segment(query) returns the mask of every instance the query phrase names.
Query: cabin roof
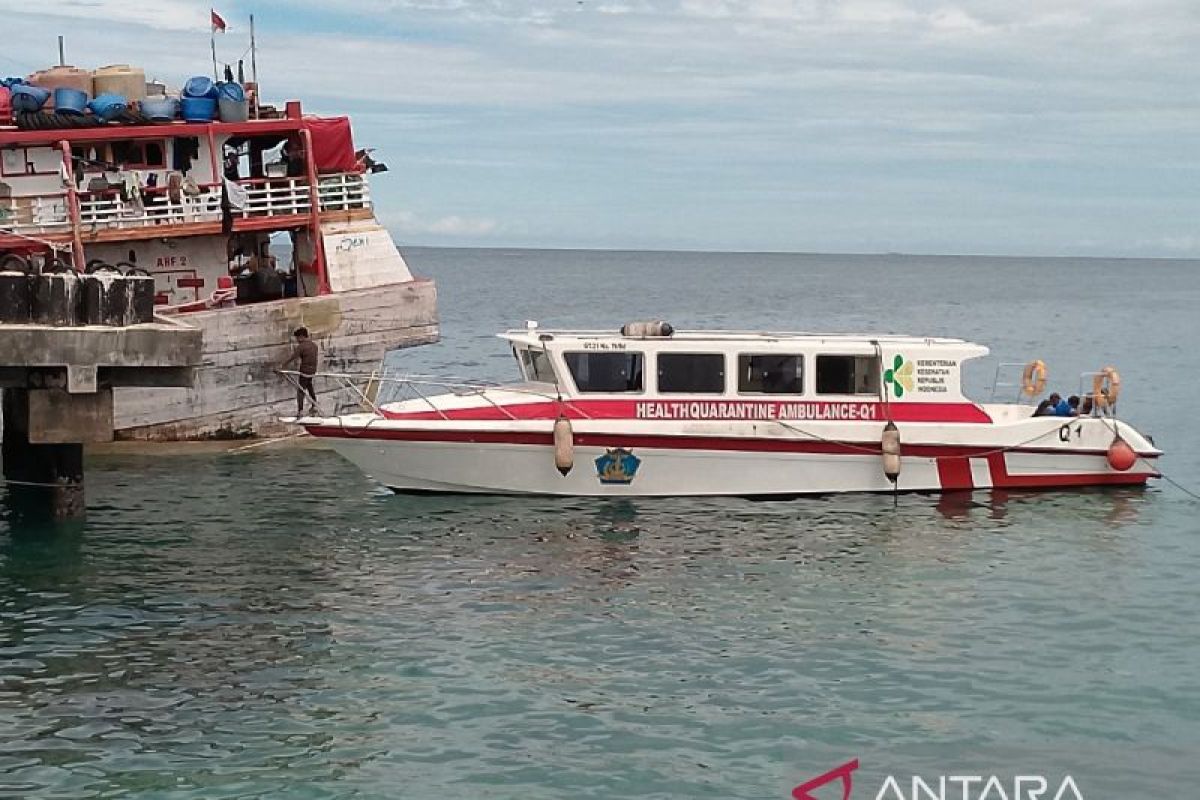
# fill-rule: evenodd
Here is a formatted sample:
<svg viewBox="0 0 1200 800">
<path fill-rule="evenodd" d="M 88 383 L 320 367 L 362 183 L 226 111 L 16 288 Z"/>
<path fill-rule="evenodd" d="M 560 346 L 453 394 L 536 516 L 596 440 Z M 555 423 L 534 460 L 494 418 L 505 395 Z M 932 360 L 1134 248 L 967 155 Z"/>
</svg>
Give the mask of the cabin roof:
<svg viewBox="0 0 1200 800">
<path fill-rule="evenodd" d="M 540 346 L 544 336 L 553 336 L 553 341 L 571 343 L 576 342 L 605 341 L 635 342 L 652 344 L 678 342 L 724 344 L 760 344 L 789 342 L 799 345 L 815 346 L 830 345 L 854 345 L 873 346 L 877 344 L 893 347 L 922 347 L 959 350 L 967 358 L 988 354 L 988 348 L 959 338 L 929 337 L 889 334 L 851 333 L 784 332 L 726 330 L 676 330 L 670 337 L 649 337 L 625 336 L 610 330 L 578 330 L 534 328 L 510 330 L 498 335 L 512 343 Z"/>
<path fill-rule="evenodd" d="M 292 133 L 305 128 L 308 117 L 250 120 L 243 122 L 193 122 L 177 121 L 166 123 L 137 125 L 129 124 L 117 124 L 72 128 L 24 130 L 10 127 L 0 128 L 0 147 L 22 147 L 54 145 L 61 141 L 74 142 L 94 142 L 114 140 L 161 139 L 181 137 L 205 137 L 211 132 L 216 136 L 248 136 Z"/>
</svg>

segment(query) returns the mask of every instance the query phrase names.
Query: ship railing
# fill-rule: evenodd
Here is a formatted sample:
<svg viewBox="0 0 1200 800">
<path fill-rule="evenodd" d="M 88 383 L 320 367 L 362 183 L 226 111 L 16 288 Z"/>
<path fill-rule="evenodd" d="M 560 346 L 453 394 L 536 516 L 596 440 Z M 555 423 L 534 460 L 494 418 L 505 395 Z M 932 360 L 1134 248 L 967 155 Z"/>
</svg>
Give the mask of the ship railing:
<svg viewBox="0 0 1200 800">
<path fill-rule="evenodd" d="M 319 395 L 334 394 L 334 414 L 338 416 L 346 413 L 365 412 L 385 417 L 382 407 L 408 401 L 418 401 L 441 419 L 449 420 L 448 409 L 435 402 L 438 397 L 453 396 L 477 396 L 508 419 L 520 419 L 501 403 L 497 403 L 491 392 L 525 395 L 553 402 L 561 402 L 564 409 L 568 409 L 580 418 L 591 418 L 588 414 L 569 400 L 562 399 L 555 390 L 542 390 L 523 384 L 508 384 L 464 378 L 452 378 L 415 374 L 396 374 L 387 368 L 367 373 L 318 372 L 313 375 L 315 388 Z M 284 370 L 280 372 L 294 383 L 302 376 L 298 371 Z"/>
<path fill-rule="evenodd" d="M 356 209 L 370 208 L 371 204 L 369 184 L 364 175 L 342 173 L 318 177 L 318 201 L 321 211 L 346 211 Z"/>
<path fill-rule="evenodd" d="M 70 220 L 67 205 L 67 197 L 65 193 L 23 197 L 0 197 L 0 232 L 8 230 L 22 234 L 41 233 L 46 234 L 57 233 L 70 229 Z"/>
<path fill-rule="evenodd" d="M 83 230 L 120 229 L 221 221 L 222 188 L 220 184 L 201 185 L 198 194 L 182 194 L 173 200 L 164 186 L 143 188 L 138 199 L 123 199 L 117 188 L 77 192 L 80 223 Z M 280 216 L 308 216 L 312 210 L 312 196 L 309 182 L 302 178 L 259 178 L 237 181 L 245 190 L 245 200 L 241 208 L 232 209 L 232 217 L 244 219 Z M 0 229 L 26 234 L 50 234 L 68 232 L 71 228 L 70 200 L 66 191 L 0 198 Z M 336 174 L 319 177 L 317 194 L 320 211 L 346 211 L 371 208 L 369 185 L 364 176 L 355 174 Z"/>
<path fill-rule="evenodd" d="M 311 199 L 308 182 L 300 179 L 277 179 L 271 178 L 243 180 L 237 183 L 246 189 L 246 200 L 244 205 L 235 215 L 244 218 L 270 216 L 297 215 L 308 215 L 311 210 Z"/>
<path fill-rule="evenodd" d="M 197 195 L 182 195 L 179 200 L 172 200 L 167 193 L 144 193 L 139 201 L 125 200 L 111 192 L 95 193 L 81 193 L 79 200 L 81 225 L 86 229 L 96 230 L 102 228 L 124 229 L 169 224 L 180 224 L 219 221 L 221 216 L 219 191 L 208 189 Z"/>
</svg>

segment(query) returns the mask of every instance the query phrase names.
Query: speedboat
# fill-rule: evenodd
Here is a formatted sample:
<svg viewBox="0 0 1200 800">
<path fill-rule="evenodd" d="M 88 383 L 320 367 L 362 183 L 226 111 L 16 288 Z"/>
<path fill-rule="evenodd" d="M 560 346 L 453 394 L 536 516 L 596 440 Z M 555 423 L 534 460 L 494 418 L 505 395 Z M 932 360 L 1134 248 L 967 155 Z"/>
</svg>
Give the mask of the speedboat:
<svg viewBox="0 0 1200 800">
<path fill-rule="evenodd" d="M 1040 360 L 1026 364 L 1019 381 L 1002 384 L 1000 367 L 991 392 L 1013 388 L 1011 402 L 975 402 L 962 394 L 962 365 L 989 353 L 985 346 L 953 338 L 727 331 L 677 331 L 665 322 L 632 323 L 613 331 L 546 330 L 533 323 L 499 335 L 511 347 L 521 379 L 504 385 L 414 377 L 378 379 L 357 394 L 367 411 L 294 420 L 377 481 L 395 491 L 594 496 L 789 496 L 849 492 L 931 492 L 982 489 L 1043 489 L 1107 485 L 1142 485 L 1159 474 L 1155 465 L 1161 452 L 1149 438 L 1115 416 L 1121 378 L 1112 367 L 1080 377 L 1083 414 L 1069 408 L 1065 416 L 1038 414 L 1035 400 L 1045 390 L 1046 368 Z M 381 403 L 386 388 L 391 381 L 394 399 Z M 351 375 L 327 375 L 324 379 L 350 381 Z"/>
</svg>

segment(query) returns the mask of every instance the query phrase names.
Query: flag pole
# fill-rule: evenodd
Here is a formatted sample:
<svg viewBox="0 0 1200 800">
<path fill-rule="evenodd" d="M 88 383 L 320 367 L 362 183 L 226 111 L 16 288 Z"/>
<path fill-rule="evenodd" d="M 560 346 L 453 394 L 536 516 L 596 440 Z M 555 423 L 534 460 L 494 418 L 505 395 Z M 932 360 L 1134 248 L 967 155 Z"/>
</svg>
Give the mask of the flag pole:
<svg viewBox="0 0 1200 800">
<path fill-rule="evenodd" d="M 259 93 L 256 60 L 256 45 L 255 36 L 254 15 L 250 14 L 249 18 L 250 24 L 251 75 L 252 81 L 254 83 L 253 106 L 254 115 L 256 119 L 258 115 Z"/>
<path fill-rule="evenodd" d="M 210 43 L 212 55 L 212 64 L 213 66 L 214 82 L 219 80 L 215 47 L 215 37 L 216 27 L 210 19 Z"/>
</svg>

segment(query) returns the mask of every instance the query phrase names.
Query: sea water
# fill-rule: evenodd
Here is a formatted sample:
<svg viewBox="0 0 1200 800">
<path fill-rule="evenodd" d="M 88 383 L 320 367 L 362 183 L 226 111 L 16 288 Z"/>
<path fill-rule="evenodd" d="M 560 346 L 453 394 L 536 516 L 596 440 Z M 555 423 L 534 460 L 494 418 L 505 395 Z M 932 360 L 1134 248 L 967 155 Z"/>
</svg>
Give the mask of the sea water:
<svg viewBox="0 0 1200 800">
<path fill-rule="evenodd" d="M 793 787 L 855 758 L 853 798 L 874 798 L 890 774 L 908 791 L 910 776 L 1000 775 L 1011 800 L 1014 775 L 1044 775 L 1052 793 L 1069 774 L 1085 798 L 1190 798 L 1200 784 L 1200 505 L 1162 481 L 1148 489 L 901 497 L 845 496 L 765 502 L 730 499 L 596 500 L 393 496 L 327 450 L 265 448 L 220 454 L 105 456 L 89 463 L 87 522 L 51 530 L 0 520 L 0 797 L 790 798 Z M 1049 391 L 1078 392 L 1081 374 L 1112 363 L 1123 375 L 1119 415 L 1156 438 L 1164 471 L 1193 490 L 1200 485 L 1200 429 L 1195 423 L 1200 263 L 1180 261 L 415 249 L 405 253 L 415 271 L 439 280 L 443 342 L 391 356 L 398 369 L 491 379 L 512 378 L 516 362 L 495 331 L 526 324 L 614 329 L 632 319 L 665 319 L 680 327 L 910 333 L 964 337 L 991 346 L 993 355 L 966 368 L 969 391 L 986 401 L 999 363 L 1043 358 L 1050 367 Z M 814 796 L 841 797 L 833 783 Z"/>
</svg>

